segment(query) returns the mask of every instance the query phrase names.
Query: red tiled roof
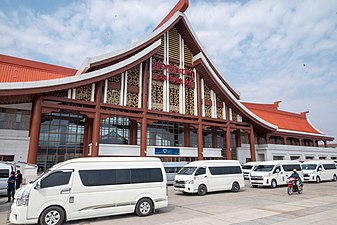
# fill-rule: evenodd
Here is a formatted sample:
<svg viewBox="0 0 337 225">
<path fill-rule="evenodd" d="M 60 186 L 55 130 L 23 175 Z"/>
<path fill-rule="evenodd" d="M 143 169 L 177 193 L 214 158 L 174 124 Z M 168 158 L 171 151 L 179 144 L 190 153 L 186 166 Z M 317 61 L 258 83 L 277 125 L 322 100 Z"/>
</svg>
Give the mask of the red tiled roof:
<svg viewBox="0 0 337 225">
<path fill-rule="evenodd" d="M 303 112 L 299 114 L 283 111 L 278 109 L 279 102 L 275 102 L 274 104 L 264 104 L 252 103 L 242 102 L 248 109 L 261 118 L 266 121 L 275 125 L 280 129 L 304 132 L 318 134 L 322 134 L 317 130 L 309 123 L 306 117 L 307 112 Z"/>
<path fill-rule="evenodd" d="M 168 14 L 159 24 L 154 30 L 156 30 L 168 21 L 175 13 L 179 11 L 183 13 L 184 12 L 185 12 L 189 5 L 189 1 L 187 0 L 179 0 L 179 1 L 175 6 Z"/>
<path fill-rule="evenodd" d="M 38 62 L 19 58 L 3 55 L 0 54 L 0 82 L 23 82 L 32 81 L 47 80 L 61 78 L 76 75 L 77 70 L 59 66 Z"/>
</svg>

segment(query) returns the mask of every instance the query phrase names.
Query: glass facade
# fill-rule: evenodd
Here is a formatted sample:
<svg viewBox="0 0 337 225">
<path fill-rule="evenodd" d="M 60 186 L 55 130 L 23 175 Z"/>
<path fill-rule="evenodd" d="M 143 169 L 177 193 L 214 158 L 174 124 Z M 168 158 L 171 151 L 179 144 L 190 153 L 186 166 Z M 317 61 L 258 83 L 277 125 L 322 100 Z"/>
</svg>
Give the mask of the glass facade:
<svg viewBox="0 0 337 225">
<path fill-rule="evenodd" d="M 44 116 L 42 118 L 40 133 L 39 147 L 38 149 L 37 164 L 39 168 L 39 171 L 43 171 L 49 168 L 55 164 L 69 159 L 75 158 L 82 157 L 83 153 L 83 149 L 84 127 L 85 120 L 83 116 L 74 114 L 66 113 L 51 113 L 50 115 Z"/>
<path fill-rule="evenodd" d="M 7 108 L 0 108 L 0 129 L 4 129 L 23 130 L 29 130 L 30 122 L 30 116 L 31 112 L 26 110 L 13 109 Z"/>
</svg>

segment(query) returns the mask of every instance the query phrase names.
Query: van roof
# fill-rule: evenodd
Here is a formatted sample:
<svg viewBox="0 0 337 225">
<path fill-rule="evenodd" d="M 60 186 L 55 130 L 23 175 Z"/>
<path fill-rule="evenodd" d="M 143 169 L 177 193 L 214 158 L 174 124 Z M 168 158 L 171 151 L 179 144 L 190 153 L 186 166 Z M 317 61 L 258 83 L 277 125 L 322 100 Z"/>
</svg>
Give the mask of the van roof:
<svg viewBox="0 0 337 225">
<path fill-rule="evenodd" d="M 84 157 L 86 158 L 81 158 L 71 159 L 57 164 L 52 168 L 56 168 L 55 169 L 68 164 L 73 163 L 82 163 L 97 162 L 101 163 L 106 162 L 161 162 L 159 158 L 153 157 Z"/>
<path fill-rule="evenodd" d="M 238 160 L 197 160 L 199 161 L 194 161 L 188 164 L 187 166 L 199 166 L 205 164 L 222 164 L 220 163 L 227 164 L 237 164 L 241 165 L 240 164 Z"/>
<path fill-rule="evenodd" d="M 329 163 L 334 164 L 336 163 L 332 160 L 308 160 L 310 161 L 306 161 L 301 164 L 314 164 L 325 163 Z"/>
</svg>

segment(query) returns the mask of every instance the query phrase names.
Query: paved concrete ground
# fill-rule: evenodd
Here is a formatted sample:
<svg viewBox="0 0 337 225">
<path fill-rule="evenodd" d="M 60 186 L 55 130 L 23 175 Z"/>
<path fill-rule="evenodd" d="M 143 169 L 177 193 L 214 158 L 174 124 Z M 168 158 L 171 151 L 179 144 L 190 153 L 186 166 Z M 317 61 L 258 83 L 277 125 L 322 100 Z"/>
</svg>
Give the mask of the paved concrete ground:
<svg viewBox="0 0 337 225">
<path fill-rule="evenodd" d="M 173 192 L 172 187 L 169 188 L 169 205 L 166 209 L 157 210 L 154 215 L 147 217 L 138 217 L 133 214 L 75 221 L 66 223 L 66 225 L 146 225 L 150 224 L 159 225 L 199 225 L 240 224 L 245 225 L 268 224 L 274 224 L 276 225 L 285 224 L 289 225 L 294 224 L 316 224 L 333 225 L 337 224 L 337 182 L 325 182 L 320 184 L 310 183 L 305 183 L 304 189 L 304 193 L 300 195 L 296 194 L 288 196 L 285 186 L 274 189 L 266 188 L 252 188 L 248 185 L 240 193 L 224 192 L 210 193 L 205 196 L 185 195 Z M 2 203 L 7 200 L 0 198 L 0 224 L 7 224 L 8 210 L 10 205 L 7 203 Z"/>
</svg>

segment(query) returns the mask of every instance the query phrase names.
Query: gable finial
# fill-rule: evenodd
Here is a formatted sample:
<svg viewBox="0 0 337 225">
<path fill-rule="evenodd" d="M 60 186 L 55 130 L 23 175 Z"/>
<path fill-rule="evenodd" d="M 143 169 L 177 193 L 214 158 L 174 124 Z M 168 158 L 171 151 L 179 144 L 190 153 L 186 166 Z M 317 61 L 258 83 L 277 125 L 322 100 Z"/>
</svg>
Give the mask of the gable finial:
<svg viewBox="0 0 337 225">
<path fill-rule="evenodd" d="M 179 1 L 174 7 L 167 15 L 159 24 L 154 30 L 154 31 L 160 27 L 170 19 L 175 13 L 179 11 L 179 12 L 184 13 L 188 7 L 189 5 L 189 0 L 179 0 Z"/>
</svg>

